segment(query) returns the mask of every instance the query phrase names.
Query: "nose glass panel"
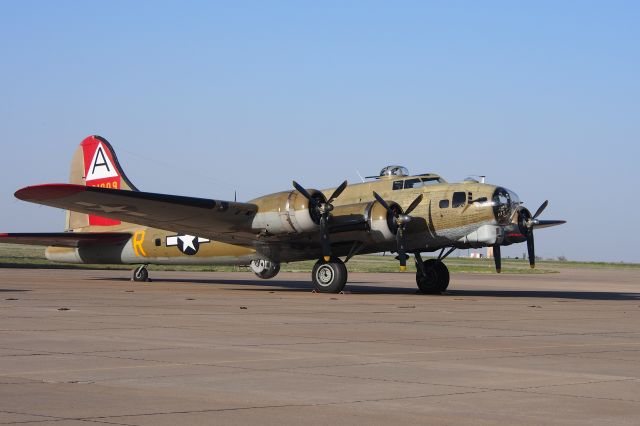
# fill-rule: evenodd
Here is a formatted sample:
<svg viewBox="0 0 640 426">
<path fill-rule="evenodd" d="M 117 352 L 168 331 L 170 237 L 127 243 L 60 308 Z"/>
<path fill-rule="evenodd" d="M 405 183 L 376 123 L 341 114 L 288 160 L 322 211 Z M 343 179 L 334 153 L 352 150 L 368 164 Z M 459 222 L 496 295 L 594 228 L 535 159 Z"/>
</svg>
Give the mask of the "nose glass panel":
<svg viewBox="0 0 640 426">
<path fill-rule="evenodd" d="M 520 203 L 520 200 L 516 193 L 507 189 L 499 186 L 494 192 L 492 198 L 494 215 L 499 225 L 505 225 L 509 224 L 513 215 Z"/>
</svg>

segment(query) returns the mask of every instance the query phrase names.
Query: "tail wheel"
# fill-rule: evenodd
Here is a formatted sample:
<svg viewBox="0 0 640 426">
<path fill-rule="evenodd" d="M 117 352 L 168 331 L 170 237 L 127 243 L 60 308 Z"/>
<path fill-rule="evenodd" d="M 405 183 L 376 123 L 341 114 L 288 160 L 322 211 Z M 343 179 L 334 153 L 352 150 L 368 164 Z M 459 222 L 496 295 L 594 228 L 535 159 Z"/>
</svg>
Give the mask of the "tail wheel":
<svg viewBox="0 0 640 426">
<path fill-rule="evenodd" d="M 140 282 L 145 282 L 149 281 L 149 274 L 146 265 L 142 265 L 135 269 L 133 273 L 133 281 Z"/>
<path fill-rule="evenodd" d="M 444 263 L 435 259 L 429 259 L 423 262 L 424 268 L 424 275 L 419 269 L 416 275 L 416 280 L 419 290 L 424 293 L 440 293 L 445 291 L 448 287 L 450 279 L 450 275 L 448 269 Z"/>
<path fill-rule="evenodd" d="M 315 291 L 322 293 L 337 293 L 341 292 L 346 284 L 348 274 L 345 264 L 338 258 L 333 257 L 327 262 L 320 260 L 314 265 L 312 273 L 312 279 Z"/>
<path fill-rule="evenodd" d="M 255 275 L 262 279 L 268 279 L 272 278 L 276 276 L 280 270 L 280 263 L 264 260 L 255 260 L 250 263 L 250 268 L 254 271 Z"/>
</svg>

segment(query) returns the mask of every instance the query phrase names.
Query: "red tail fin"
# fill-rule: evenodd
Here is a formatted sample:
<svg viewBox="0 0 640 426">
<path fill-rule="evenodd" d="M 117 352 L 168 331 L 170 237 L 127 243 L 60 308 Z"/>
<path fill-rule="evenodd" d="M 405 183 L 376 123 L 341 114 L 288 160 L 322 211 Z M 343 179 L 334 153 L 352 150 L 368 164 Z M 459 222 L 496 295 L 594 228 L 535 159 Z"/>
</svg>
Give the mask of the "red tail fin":
<svg viewBox="0 0 640 426">
<path fill-rule="evenodd" d="M 99 136 L 94 135 L 86 138 L 82 141 L 72 163 L 70 181 L 72 183 L 83 183 L 88 186 L 137 191 L 134 185 L 128 180 L 119 163 L 114 150 L 107 140 Z M 94 215 L 88 215 L 88 224 L 85 217 L 84 226 L 109 226 L 120 225 L 120 221 L 109 219 Z M 79 214 L 71 213 L 75 217 L 69 220 L 67 228 L 75 228 L 83 222 Z"/>
</svg>

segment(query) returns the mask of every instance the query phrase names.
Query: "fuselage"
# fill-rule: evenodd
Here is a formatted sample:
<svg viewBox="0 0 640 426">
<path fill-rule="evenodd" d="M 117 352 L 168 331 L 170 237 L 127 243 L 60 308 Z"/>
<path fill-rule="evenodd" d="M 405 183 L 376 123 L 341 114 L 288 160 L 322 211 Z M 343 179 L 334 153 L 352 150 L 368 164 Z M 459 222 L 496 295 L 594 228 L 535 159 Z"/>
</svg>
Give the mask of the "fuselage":
<svg viewBox="0 0 640 426">
<path fill-rule="evenodd" d="M 500 243 L 504 237 L 504 230 L 511 222 L 519 201 L 514 193 L 498 186 L 472 181 L 448 184 L 437 175 L 427 174 L 416 176 L 382 176 L 375 180 L 349 185 L 334 203 L 335 209 L 330 220 L 332 249 L 336 256 L 347 256 L 356 249 L 360 254 L 395 250 L 396 240 L 384 227 L 388 217 L 372 198 L 373 191 L 404 209 L 419 195 L 423 194 L 423 200 L 411 214 L 412 219 L 407 228 L 407 250 L 412 251 L 433 251 L 443 247 L 480 247 Z M 237 245 L 210 240 L 204 236 L 189 236 L 170 231 L 124 223 L 103 229 L 99 226 L 92 226 L 91 231 L 131 232 L 132 236 L 128 241 L 117 245 L 72 248 L 50 247 L 45 251 L 48 259 L 60 262 L 83 263 L 165 264 L 232 264 L 245 265 L 260 259 L 282 262 L 317 259 L 319 255 L 318 235 L 313 229 L 318 225 L 301 213 L 308 209 L 308 203 L 294 191 L 289 190 L 268 195 L 249 201 L 259 207 L 252 222 L 256 240 L 249 245 Z M 328 198 L 333 191 L 334 187 L 318 191 Z"/>
</svg>

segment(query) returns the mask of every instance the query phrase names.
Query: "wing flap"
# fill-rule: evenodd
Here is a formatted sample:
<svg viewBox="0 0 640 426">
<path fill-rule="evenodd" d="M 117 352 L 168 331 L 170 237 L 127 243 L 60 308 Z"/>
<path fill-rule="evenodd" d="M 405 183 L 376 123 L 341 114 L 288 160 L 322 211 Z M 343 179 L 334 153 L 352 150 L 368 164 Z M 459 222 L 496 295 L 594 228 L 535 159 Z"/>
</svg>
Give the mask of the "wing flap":
<svg viewBox="0 0 640 426">
<path fill-rule="evenodd" d="M 69 184 L 48 184 L 27 187 L 19 190 L 14 194 L 19 199 L 39 204 L 90 214 L 96 214 L 103 217 L 156 228 L 205 236 L 213 239 L 226 240 L 230 238 L 220 238 L 227 234 L 236 234 L 244 231 L 249 234 L 252 220 L 258 208 L 255 204 L 232 202 L 190 197 L 143 192 L 137 192 Z M 250 234 L 245 237 L 251 238 Z"/>
<path fill-rule="evenodd" d="M 0 234 L 0 243 L 15 244 L 52 246 L 65 247 L 78 247 L 92 245 L 108 245 L 124 243 L 131 237 L 131 233 L 113 232 L 100 233 L 84 232 L 61 232 L 57 233 L 8 233 Z"/>
</svg>

